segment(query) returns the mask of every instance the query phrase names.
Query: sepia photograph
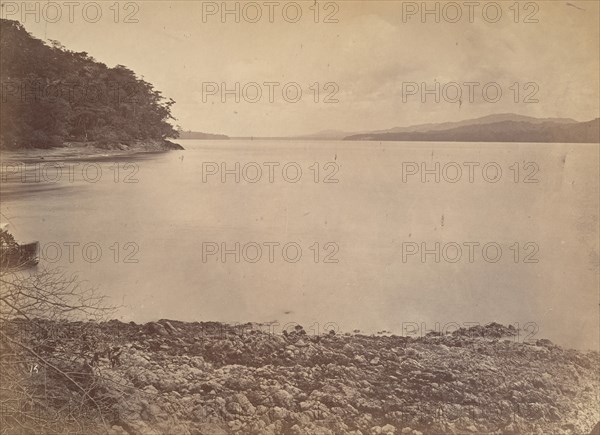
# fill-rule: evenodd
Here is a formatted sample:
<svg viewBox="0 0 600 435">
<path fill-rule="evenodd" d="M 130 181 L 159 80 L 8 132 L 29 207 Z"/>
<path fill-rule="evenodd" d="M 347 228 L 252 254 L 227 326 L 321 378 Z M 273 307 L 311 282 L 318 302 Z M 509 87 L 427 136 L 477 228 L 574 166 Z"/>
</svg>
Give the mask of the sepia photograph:
<svg viewBox="0 0 600 435">
<path fill-rule="evenodd" d="M 399 0 L 72 0 L 0 1 L 0 435 L 600 435 L 600 0 L 403 1 Z"/>
</svg>

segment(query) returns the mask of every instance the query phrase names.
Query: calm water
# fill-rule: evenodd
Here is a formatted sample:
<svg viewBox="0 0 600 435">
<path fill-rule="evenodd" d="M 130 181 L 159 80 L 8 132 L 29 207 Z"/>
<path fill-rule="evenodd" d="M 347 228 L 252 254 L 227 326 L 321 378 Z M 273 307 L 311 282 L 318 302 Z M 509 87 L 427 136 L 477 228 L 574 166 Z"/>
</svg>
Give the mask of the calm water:
<svg viewBox="0 0 600 435">
<path fill-rule="evenodd" d="M 498 144 L 252 141 L 225 141 L 180 141 L 187 150 L 131 157 L 65 162 L 73 171 L 73 181 L 65 170 L 57 182 L 34 181 L 35 168 L 31 162 L 26 183 L 12 174 L 2 185 L 2 221 L 9 219 L 14 234 L 22 241 L 39 240 L 47 258 L 41 263 L 66 267 L 124 306 L 119 313 L 123 320 L 145 321 L 158 319 L 298 322 L 306 327 L 330 329 L 333 323 L 342 331 L 360 330 L 370 332 L 389 330 L 401 334 L 403 322 L 423 323 L 426 330 L 451 322 L 537 323 L 538 335 L 571 347 L 598 348 L 598 146 L 577 144 Z M 440 183 L 430 174 L 425 184 L 415 172 L 423 162 L 430 170 L 440 163 Z M 431 251 L 440 242 L 439 263 L 434 254 L 408 255 L 407 250 L 421 249 L 423 241 Z M 231 172 L 222 183 L 219 165 L 223 162 L 235 173 L 235 162 L 240 162 L 240 183 Z M 235 251 L 235 242 L 240 243 L 238 264 L 233 253 L 213 256 L 207 250 L 223 247 Z M 97 182 L 90 182 L 99 167 L 103 171 Z M 473 258 L 470 262 L 467 242 L 473 242 Z M 95 242 L 84 257 L 81 246 Z M 3 162 L 4 174 L 16 171 Z M 493 182 L 498 166 L 502 171 L 499 181 Z M 103 256 L 92 263 L 99 246 Z M 87 163 L 87 182 L 80 169 Z M 456 166 L 462 167 L 462 177 L 457 180 Z M 262 258 L 257 259 L 257 244 L 262 248 Z M 73 258 L 69 258 L 69 242 L 73 244 Z M 485 259 L 481 245 L 489 244 Z M 57 174 L 46 168 L 47 179 Z M 273 262 L 269 262 L 269 245 L 273 251 Z M 475 169 L 470 183 L 469 165 Z M 57 244 L 63 250 L 57 261 Z M 457 261 L 457 244 L 463 252 Z M 19 158 L 5 153 L 4 159 Z"/>
</svg>

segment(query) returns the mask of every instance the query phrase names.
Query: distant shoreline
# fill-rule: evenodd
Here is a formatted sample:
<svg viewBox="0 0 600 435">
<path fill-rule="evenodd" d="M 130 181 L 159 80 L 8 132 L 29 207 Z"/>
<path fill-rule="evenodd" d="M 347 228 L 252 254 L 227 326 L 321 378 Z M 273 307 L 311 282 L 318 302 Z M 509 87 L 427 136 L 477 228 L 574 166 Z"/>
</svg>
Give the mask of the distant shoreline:
<svg viewBox="0 0 600 435">
<path fill-rule="evenodd" d="M 580 122 L 570 118 L 538 118 L 510 113 L 499 113 L 472 119 L 395 127 L 385 130 L 350 132 L 339 130 L 323 130 L 317 133 L 289 136 L 238 136 L 231 139 L 254 140 L 317 140 L 328 141 L 333 140 L 366 141 L 425 142 L 476 142 L 485 143 L 492 142 L 515 143 L 598 143 L 600 134 L 600 118 L 595 118 L 589 121 Z"/>
<path fill-rule="evenodd" d="M 231 138 L 227 135 L 221 134 L 216 134 L 200 132 L 190 131 L 181 131 L 179 134 L 179 139 L 186 140 L 227 140 Z"/>
</svg>

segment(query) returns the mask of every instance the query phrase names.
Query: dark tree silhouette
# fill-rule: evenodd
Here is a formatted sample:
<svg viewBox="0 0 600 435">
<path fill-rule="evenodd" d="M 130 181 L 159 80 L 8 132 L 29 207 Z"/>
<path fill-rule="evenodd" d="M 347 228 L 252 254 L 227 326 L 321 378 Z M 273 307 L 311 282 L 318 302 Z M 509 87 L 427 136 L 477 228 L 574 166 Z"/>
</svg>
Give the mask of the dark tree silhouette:
<svg viewBox="0 0 600 435">
<path fill-rule="evenodd" d="M 0 148 L 49 147 L 60 146 L 65 142 L 87 142 L 92 141 L 104 144 L 118 143 L 129 144 L 137 140 L 158 140 L 178 136 L 177 130 L 168 122 L 174 119 L 171 114 L 172 99 L 167 99 L 149 83 L 138 77 L 134 72 L 122 65 L 111 68 L 95 60 L 85 52 L 77 53 L 66 49 L 60 42 L 52 40 L 49 45 L 31 36 L 19 22 L 1 19 L 0 48 L 2 55 L 0 66 L 0 79 L 2 86 L 2 108 L 0 116 Z"/>
</svg>

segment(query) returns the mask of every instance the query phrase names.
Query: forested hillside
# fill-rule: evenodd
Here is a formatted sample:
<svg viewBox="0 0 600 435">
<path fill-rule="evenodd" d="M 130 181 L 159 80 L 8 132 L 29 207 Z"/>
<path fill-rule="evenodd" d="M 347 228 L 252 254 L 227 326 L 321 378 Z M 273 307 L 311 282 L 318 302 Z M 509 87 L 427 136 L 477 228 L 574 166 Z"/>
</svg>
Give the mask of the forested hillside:
<svg viewBox="0 0 600 435">
<path fill-rule="evenodd" d="M 61 146 L 66 142 L 92 142 L 103 145 L 130 144 L 137 141 L 158 140 L 177 136 L 176 130 L 169 122 L 174 101 L 166 98 L 149 83 L 140 78 L 131 70 L 120 64 L 111 68 L 97 61 L 86 52 L 77 53 L 69 50 L 56 41 L 51 41 L 50 45 L 30 35 L 19 22 L 2 19 L 0 31 L 2 101 L 0 139 L 0 148 L 24 148 L 28 147 L 45 148 Z"/>
</svg>

